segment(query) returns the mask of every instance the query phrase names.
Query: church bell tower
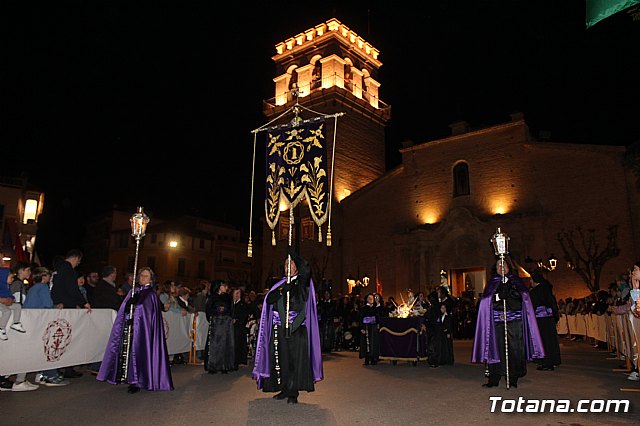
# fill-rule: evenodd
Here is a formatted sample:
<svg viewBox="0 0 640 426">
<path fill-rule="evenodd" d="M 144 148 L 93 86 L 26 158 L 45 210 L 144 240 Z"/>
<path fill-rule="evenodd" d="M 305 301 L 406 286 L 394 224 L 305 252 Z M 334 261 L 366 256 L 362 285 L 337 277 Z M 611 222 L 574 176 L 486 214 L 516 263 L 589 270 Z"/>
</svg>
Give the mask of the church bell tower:
<svg viewBox="0 0 640 426">
<path fill-rule="evenodd" d="M 276 76 L 274 80 L 274 97 L 263 102 L 263 112 L 268 121 L 280 125 L 292 119 L 284 116 L 279 123 L 276 119 L 297 104 L 304 107 L 301 119 L 310 118 L 305 110 L 327 115 L 345 113 L 337 119 L 337 127 L 334 120 L 327 120 L 327 149 L 330 154 L 333 149 L 333 136 L 335 131 L 335 163 L 333 167 L 333 185 L 332 216 L 333 241 L 330 247 L 319 243 L 314 226 L 305 215 L 305 209 L 300 209 L 300 219 L 294 231 L 301 234 L 295 237 L 300 243 L 300 255 L 310 262 L 316 283 L 316 290 L 327 286 L 330 280 L 334 294 L 346 291 L 346 285 L 342 283 L 351 272 L 342 270 L 341 258 L 345 242 L 342 242 L 340 201 L 364 187 L 385 173 L 385 127 L 390 118 L 390 107 L 381 100 L 379 94 L 380 84 L 377 79 L 378 71 L 382 64 L 379 59 L 380 52 L 351 29 L 336 19 L 331 19 L 275 45 L 276 54 L 272 58 L 276 66 Z M 269 229 L 265 229 L 263 236 L 263 276 L 281 276 L 280 264 L 286 255 L 288 228 L 288 220 L 280 220 L 277 247 L 272 247 Z M 324 280 L 324 286 L 319 285 L 318 280 Z"/>
</svg>

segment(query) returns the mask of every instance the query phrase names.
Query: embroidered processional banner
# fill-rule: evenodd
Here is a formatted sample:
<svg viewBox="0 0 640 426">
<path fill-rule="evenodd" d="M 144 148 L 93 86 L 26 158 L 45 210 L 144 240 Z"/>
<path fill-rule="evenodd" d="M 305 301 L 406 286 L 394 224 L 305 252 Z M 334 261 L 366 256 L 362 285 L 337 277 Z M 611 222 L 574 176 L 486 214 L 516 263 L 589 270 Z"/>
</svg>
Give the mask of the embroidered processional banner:
<svg viewBox="0 0 640 426">
<path fill-rule="evenodd" d="M 280 215 L 280 203 L 285 202 L 288 208 L 294 208 L 303 198 L 307 200 L 312 218 L 319 228 L 328 218 L 329 186 L 326 168 L 326 125 L 324 116 L 309 120 L 305 120 L 295 126 L 291 124 L 270 129 L 267 133 L 267 150 L 266 189 L 265 210 L 267 222 L 273 233 Z"/>
</svg>

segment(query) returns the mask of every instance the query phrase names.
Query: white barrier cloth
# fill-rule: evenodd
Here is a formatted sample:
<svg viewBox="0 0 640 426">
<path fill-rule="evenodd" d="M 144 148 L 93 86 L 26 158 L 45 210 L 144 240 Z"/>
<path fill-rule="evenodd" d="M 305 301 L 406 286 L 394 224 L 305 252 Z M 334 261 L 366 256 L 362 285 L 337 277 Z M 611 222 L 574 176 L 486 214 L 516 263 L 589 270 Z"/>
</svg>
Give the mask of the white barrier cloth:
<svg viewBox="0 0 640 426">
<path fill-rule="evenodd" d="M 84 309 L 23 309 L 21 315 L 21 321 L 27 332 L 23 334 L 7 328 L 8 340 L 0 342 L 0 374 L 5 375 L 31 372 L 84 364 L 102 360 L 104 352 L 116 313 L 110 309 L 94 309 L 89 313 Z"/>
<path fill-rule="evenodd" d="M 0 342 L 0 375 L 7 375 L 40 371 L 64 367 L 81 365 L 101 361 L 116 317 L 116 311 L 109 309 L 93 309 L 90 314 L 84 309 L 22 309 L 21 321 L 27 332 L 23 334 L 6 327 L 9 340 Z M 184 316 L 175 312 L 164 312 L 163 316 L 164 328 L 169 354 L 186 353 L 190 351 L 194 314 Z M 209 324 L 204 313 L 200 313 L 196 320 L 196 350 L 204 350 L 207 332 Z"/>
</svg>

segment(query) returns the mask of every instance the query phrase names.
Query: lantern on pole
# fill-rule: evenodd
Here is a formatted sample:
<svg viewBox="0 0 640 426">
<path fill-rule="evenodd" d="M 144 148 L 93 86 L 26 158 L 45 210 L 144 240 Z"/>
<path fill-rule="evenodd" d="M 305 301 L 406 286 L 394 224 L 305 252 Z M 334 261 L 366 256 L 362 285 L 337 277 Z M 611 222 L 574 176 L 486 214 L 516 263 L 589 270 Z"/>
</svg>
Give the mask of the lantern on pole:
<svg viewBox="0 0 640 426">
<path fill-rule="evenodd" d="M 144 212 L 142 207 L 138 207 L 137 210 L 130 219 L 132 235 L 135 239 L 136 243 L 136 247 L 133 273 L 134 279 L 132 286 L 130 298 L 130 303 L 128 319 L 126 323 L 124 342 L 120 367 L 120 381 L 126 384 L 128 376 L 128 370 L 131 351 L 131 345 L 133 325 L 134 309 L 135 302 L 133 303 L 135 293 L 137 269 L 139 252 L 140 239 L 145 236 L 146 228 L 149 222 L 149 218 Z"/>
<path fill-rule="evenodd" d="M 509 242 L 509 238 L 506 233 L 501 232 L 501 228 L 499 226 L 496 232 L 493 236 L 491 240 L 495 251 L 495 255 L 499 256 L 503 259 L 505 255 L 509 253 L 508 246 Z"/>
<path fill-rule="evenodd" d="M 499 256 L 501 265 L 501 271 L 498 272 L 501 276 L 501 282 L 504 284 L 508 281 L 505 273 L 504 264 L 505 255 L 509 253 L 508 247 L 509 241 L 507 234 L 502 232 L 500 227 L 498 227 L 496 232 L 493 236 L 491 240 L 496 255 Z M 508 390 L 510 386 L 509 379 L 510 377 L 509 372 L 508 331 L 507 314 L 506 299 L 503 298 L 503 313 L 502 318 L 504 321 L 505 357 L 506 387 Z"/>
</svg>

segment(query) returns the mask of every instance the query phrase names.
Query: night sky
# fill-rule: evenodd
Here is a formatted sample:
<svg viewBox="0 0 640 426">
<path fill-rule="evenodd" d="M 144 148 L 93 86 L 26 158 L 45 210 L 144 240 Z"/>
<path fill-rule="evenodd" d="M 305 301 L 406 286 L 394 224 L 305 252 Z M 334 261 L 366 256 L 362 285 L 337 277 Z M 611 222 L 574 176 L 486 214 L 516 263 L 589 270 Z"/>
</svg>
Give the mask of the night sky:
<svg viewBox="0 0 640 426">
<path fill-rule="evenodd" d="M 364 1 L 345 6 L 342 2 L 319 2 L 295 10 L 292 2 L 262 2 L 259 6 L 244 2 L 187 1 L 183 2 L 93 1 L 3 1 L 0 11 L 2 30 L 1 99 L 2 175 L 27 175 L 31 183 L 46 192 L 45 211 L 40 220 L 42 251 L 48 257 L 78 246 L 83 234 L 83 221 L 116 205 L 133 212 L 137 204 L 162 217 L 191 213 L 244 227 L 248 226 L 252 136 L 251 131 L 265 124 L 261 102 L 274 96 L 274 45 L 334 16 L 380 50 L 380 99 L 392 107 L 392 119 L 387 129 L 387 160 L 389 168 L 399 163 L 398 149 L 406 138 L 418 143 L 449 135 L 449 123 L 463 119 L 475 128 L 508 121 L 510 112 L 522 111 L 534 137 L 543 131 L 557 142 L 627 145 L 640 139 L 640 24 L 623 11 L 586 30 L 584 1 L 515 1 L 450 0 L 421 2 Z M 258 213 L 264 201 L 261 187 L 255 190 Z M 264 161 L 259 157 L 256 171 L 262 174 Z"/>
</svg>

